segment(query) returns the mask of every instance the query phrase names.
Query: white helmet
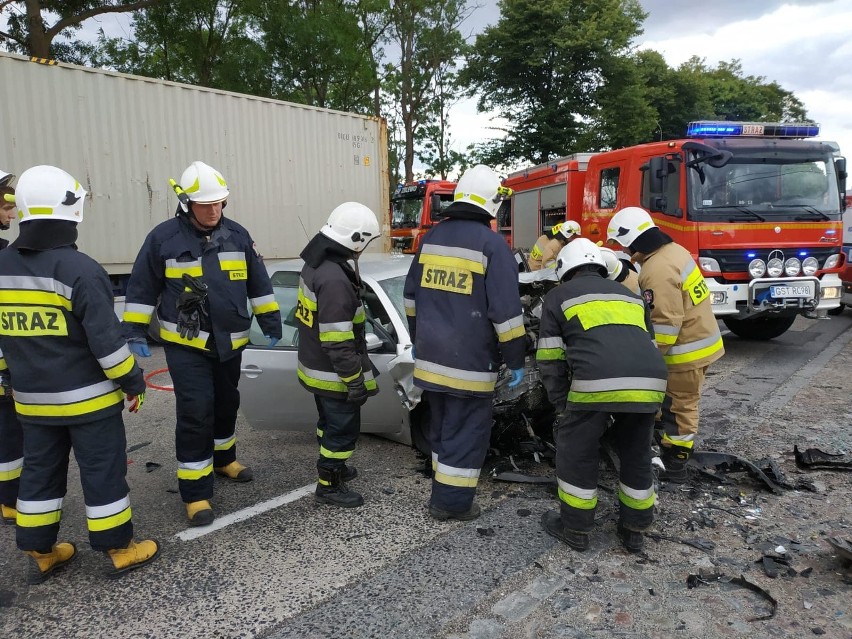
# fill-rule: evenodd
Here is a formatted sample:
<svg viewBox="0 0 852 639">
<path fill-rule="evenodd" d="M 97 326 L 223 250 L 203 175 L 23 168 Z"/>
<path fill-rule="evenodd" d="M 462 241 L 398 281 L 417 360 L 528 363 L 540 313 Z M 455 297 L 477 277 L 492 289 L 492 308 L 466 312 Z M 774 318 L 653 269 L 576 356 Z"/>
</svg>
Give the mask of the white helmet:
<svg viewBox="0 0 852 639">
<path fill-rule="evenodd" d="M 200 161 L 194 161 L 183 173 L 179 183 L 181 188 L 187 195 L 191 201 L 201 204 L 208 204 L 222 202 L 229 196 L 229 189 L 221 173 L 212 167 Z M 182 202 L 181 206 L 185 212 L 189 209 Z"/>
<path fill-rule="evenodd" d="M 635 240 L 646 231 L 652 228 L 656 228 L 656 225 L 648 212 L 640 207 L 627 207 L 620 210 L 610 219 L 607 232 L 607 236 L 609 240 L 615 240 L 625 247 L 630 247 Z"/>
<path fill-rule="evenodd" d="M 556 274 L 561 281 L 565 274 L 583 265 L 597 265 L 601 267 L 601 276 L 607 276 L 607 267 L 599 248 L 592 242 L 585 238 L 577 238 L 562 248 L 558 255 L 557 259 Z"/>
<path fill-rule="evenodd" d="M 328 237 L 343 246 L 357 253 L 363 251 L 371 241 L 379 237 L 381 233 L 378 221 L 374 212 L 365 205 L 355 202 L 346 202 L 333 209 L 326 224 L 321 228 L 320 233 Z"/>
<path fill-rule="evenodd" d="M 611 280 L 616 280 L 621 273 L 624 267 L 620 259 L 612 249 L 605 247 L 598 247 L 606 265 L 607 271 L 607 278 Z"/>
<path fill-rule="evenodd" d="M 495 218 L 501 202 L 512 194 L 512 190 L 501 186 L 500 179 L 494 170 L 487 166 L 479 164 L 473 167 L 463 174 L 457 184 L 454 194 L 454 202 L 467 202 L 484 210 L 490 217 Z"/>
<path fill-rule="evenodd" d="M 571 240 L 575 235 L 579 235 L 581 231 L 580 225 L 575 221 L 569 220 L 555 225 L 552 230 L 553 234 L 559 233 L 566 239 Z"/>
<path fill-rule="evenodd" d="M 11 182 L 17 177 L 13 174 L 0 170 L 0 187 L 5 187 L 10 186 Z"/>
<path fill-rule="evenodd" d="M 15 195 L 7 197 L 17 205 L 19 222 L 23 223 L 32 220 L 65 220 L 75 222 L 82 222 L 86 192 L 77 180 L 63 170 L 53 166 L 39 165 L 26 170 L 19 178 Z"/>
</svg>

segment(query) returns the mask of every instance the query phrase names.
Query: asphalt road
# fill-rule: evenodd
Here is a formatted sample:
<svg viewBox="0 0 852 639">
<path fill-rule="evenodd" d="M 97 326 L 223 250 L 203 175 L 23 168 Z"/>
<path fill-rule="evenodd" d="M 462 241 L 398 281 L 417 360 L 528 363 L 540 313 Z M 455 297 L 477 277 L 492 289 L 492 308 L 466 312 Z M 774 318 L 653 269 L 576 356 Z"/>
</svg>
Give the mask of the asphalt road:
<svg viewBox="0 0 852 639">
<path fill-rule="evenodd" d="M 214 505 L 219 519 L 210 529 L 188 529 L 175 478 L 173 394 L 151 390 L 140 414 L 126 416 L 129 456 L 128 477 L 137 536 L 160 539 L 163 553 L 156 563 L 112 583 L 101 576 L 108 560 L 88 548 L 83 505 L 76 466 L 72 464 L 60 538 L 77 542 L 81 557 L 39 587 L 25 585 L 26 557 L 14 547 L 14 527 L 0 525 L 0 637 L 420 637 L 742 637 L 852 637 L 852 601 L 841 563 L 824 540 L 829 535 L 852 537 L 849 473 L 797 471 L 792 459 L 792 446 L 851 451 L 852 380 L 852 313 L 827 321 L 799 320 L 792 331 L 771 342 L 746 342 L 726 334 L 726 356 L 712 368 L 702 402 L 702 448 L 729 451 L 752 458 L 771 456 L 793 481 L 807 480 L 815 491 L 793 490 L 774 496 L 742 473 L 726 486 L 698 480 L 681 490 L 662 490 L 655 531 L 665 537 L 709 540 L 704 550 L 670 540 L 652 541 L 639 557 L 622 552 L 614 538 L 614 475 L 604 469 L 597 528 L 588 553 L 576 554 L 540 531 L 539 516 L 557 505 L 549 487 L 483 480 L 478 491 L 484 517 L 468 524 L 435 522 L 425 514 L 430 482 L 421 472 L 422 462 L 411 448 L 375 437 L 363 436 L 352 462 L 361 475 L 352 484 L 365 495 L 365 507 L 346 511 L 316 504 L 310 495 L 315 479 L 316 440 L 312 434 L 254 430 L 242 420 L 238 426 L 239 459 L 255 468 L 256 481 L 240 485 L 217 479 Z M 777 614 L 770 621 L 748 621 L 768 611 L 758 594 L 713 579 L 713 570 L 745 578 L 766 588 L 778 602 Z M 791 570 L 771 579 L 755 561 L 783 544 Z M 145 369 L 165 368 L 161 350 L 156 348 Z M 705 570 L 699 588 L 687 589 L 686 576 Z"/>
</svg>

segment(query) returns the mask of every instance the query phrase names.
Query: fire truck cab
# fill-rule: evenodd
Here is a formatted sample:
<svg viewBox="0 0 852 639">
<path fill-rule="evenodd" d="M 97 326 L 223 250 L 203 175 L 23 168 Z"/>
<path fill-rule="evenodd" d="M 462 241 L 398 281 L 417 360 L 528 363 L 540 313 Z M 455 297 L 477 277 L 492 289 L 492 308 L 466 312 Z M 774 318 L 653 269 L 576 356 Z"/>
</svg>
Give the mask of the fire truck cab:
<svg viewBox="0 0 852 639">
<path fill-rule="evenodd" d="M 841 215 L 845 209 L 846 162 L 834 143 L 806 139 L 819 135 L 817 124 L 775 124 L 701 121 L 690 123 L 686 139 L 653 143 L 596 154 L 589 160 L 583 202 L 582 234 L 594 241 L 606 241 L 607 222 L 616 210 L 635 204 L 649 210 L 657 225 L 692 253 L 706 280 L 713 309 L 734 334 L 751 339 L 769 339 L 785 333 L 799 314 L 816 319 L 839 307 L 841 292 L 840 270 L 844 264 Z"/>
<path fill-rule="evenodd" d="M 399 185 L 391 198 L 391 248 L 393 252 L 416 253 L 423 234 L 442 219 L 442 211 L 452 203 L 456 182 L 440 180 L 421 180 Z"/>
</svg>

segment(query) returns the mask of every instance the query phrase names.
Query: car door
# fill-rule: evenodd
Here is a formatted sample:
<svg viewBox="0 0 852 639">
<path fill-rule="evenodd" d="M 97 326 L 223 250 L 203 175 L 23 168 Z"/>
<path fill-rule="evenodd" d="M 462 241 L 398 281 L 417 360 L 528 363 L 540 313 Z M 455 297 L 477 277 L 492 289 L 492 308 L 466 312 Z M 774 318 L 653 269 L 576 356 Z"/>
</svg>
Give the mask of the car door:
<svg viewBox="0 0 852 639">
<path fill-rule="evenodd" d="M 281 312 L 283 337 L 275 347 L 268 347 L 257 322 L 253 318 L 248 345 L 243 354 L 241 369 L 241 411 L 251 425 L 259 429 L 312 431 L 316 428 L 317 414 L 313 395 L 302 387 L 297 378 L 298 348 L 298 329 L 295 317 L 299 277 L 299 270 L 281 270 L 272 274 L 273 290 Z M 396 394 L 391 377 L 387 372 L 387 364 L 399 351 L 398 311 L 374 280 L 367 284 L 369 293 L 377 290 L 370 300 L 381 305 L 378 309 L 386 316 L 395 315 L 397 320 L 392 331 L 383 330 L 383 326 L 375 327 L 373 320 L 368 323 L 368 332 L 380 334 L 378 348 L 372 339 L 375 349 L 370 355 L 378 375 L 379 393 L 364 405 L 361 412 L 362 432 L 396 433 L 407 427 L 407 413 Z M 402 337 L 407 342 L 407 332 Z"/>
</svg>

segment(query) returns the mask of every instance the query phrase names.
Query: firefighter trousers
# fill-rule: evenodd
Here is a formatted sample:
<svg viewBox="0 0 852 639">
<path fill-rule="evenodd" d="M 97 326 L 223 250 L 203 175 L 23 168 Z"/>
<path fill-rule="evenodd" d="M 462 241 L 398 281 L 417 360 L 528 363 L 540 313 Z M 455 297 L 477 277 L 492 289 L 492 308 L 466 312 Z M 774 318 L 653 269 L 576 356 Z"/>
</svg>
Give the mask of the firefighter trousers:
<svg viewBox="0 0 852 639">
<path fill-rule="evenodd" d="M 24 463 L 20 480 L 16 536 L 18 549 L 25 551 L 48 552 L 57 540 L 66 488 L 70 452 L 72 448 L 79 467 L 85 505 L 90 544 L 93 550 L 104 551 L 127 546 L 133 535 L 128 485 L 126 481 L 127 460 L 125 431 L 121 413 L 100 420 L 66 426 L 23 423 Z"/>
<path fill-rule="evenodd" d="M 594 411 L 576 411 L 570 410 L 556 426 L 556 464 L 562 524 L 566 529 L 578 532 L 588 532 L 593 528 L 595 512 L 598 499 L 599 445 L 612 417 L 612 438 L 620 460 L 620 481 L 618 494 L 620 503 L 619 519 L 622 526 L 630 530 L 643 531 L 652 524 L 655 498 L 651 465 L 651 446 L 655 413 L 613 413 Z"/>
<path fill-rule="evenodd" d="M 492 415 L 493 397 L 465 397 L 431 391 L 424 391 L 424 398 L 428 403 L 431 412 L 430 435 L 433 475 L 430 505 L 452 513 L 465 513 L 472 507 L 481 469 L 488 450 L 492 426 Z"/>
<path fill-rule="evenodd" d="M 338 399 L 318 395 L 314 395 L 319 418 L 317 425 L 317 435 L 320 447 L 317 468 L 332 471 L 340 469 L 353 454 L 360 431 L 360 406 Z"/>
<path fill-rule="evenodd" d="M 669 371 L 665 398 L 661 408 L 660 426 L 663 431 L 662 446 L 678 446 L 691 450 L 694 445 L 694 439 L 698 432 L 699 420 L 699 400 L 708 366 L 684 371 Z"/>
<path fill-rule="evenodd" d="M 210 499 L 213 495 L 213 468 L 225 466 L 236 460 L 236 445 L 235 428 L 240 399 L 238 388 L 242 352 L 224 362 L 184 347 L 167 345 L 164 350 L 174 388 L 176 403 L 176 454 L 178 465 L 177 475 L 181 498 L 186 503 Z"/>
<path fill-rule="evenodd" d="M 19 486 L 19 480 L 23 465 L 23 434 L 21 425 L 18 420 L 13 400 L 8 399 L 0 399 L 0 504 L 10 507 L 15 509 Z"/>
</svg>

